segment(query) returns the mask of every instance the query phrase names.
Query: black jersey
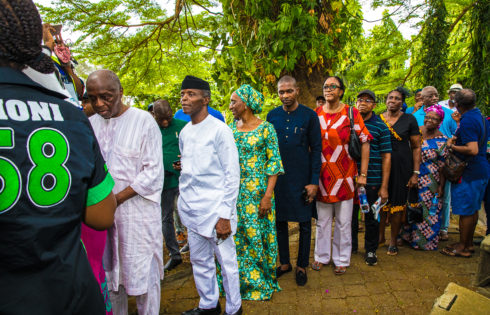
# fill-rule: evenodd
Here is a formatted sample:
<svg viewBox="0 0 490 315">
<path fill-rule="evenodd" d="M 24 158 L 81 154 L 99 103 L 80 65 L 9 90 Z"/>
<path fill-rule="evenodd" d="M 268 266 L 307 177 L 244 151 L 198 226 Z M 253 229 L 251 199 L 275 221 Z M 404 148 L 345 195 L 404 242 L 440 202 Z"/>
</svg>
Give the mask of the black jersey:
<svg viewBox="0 0 490 315">
<path fill-rule="evenodd" d="M 109 195 L 114 185 L 113 181 L 107 170 L 96 139 L 88 119 L 78 108 L 63 100 L 64 96 L 44 88 L 31 80 L 20 71 L 3 67 L 0 71 L 0 314 L 105 314 L 105 308 L 98 284 L 93 275 L 80 239 L 80 225 L 85 207 L 99 202 Z"/>
</svg>

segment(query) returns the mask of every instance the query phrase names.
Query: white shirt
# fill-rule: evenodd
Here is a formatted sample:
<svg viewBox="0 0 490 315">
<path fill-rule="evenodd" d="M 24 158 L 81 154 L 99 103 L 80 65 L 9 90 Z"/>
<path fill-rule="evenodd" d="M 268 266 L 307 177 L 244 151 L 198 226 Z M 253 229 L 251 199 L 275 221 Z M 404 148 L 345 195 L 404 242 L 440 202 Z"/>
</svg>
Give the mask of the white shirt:
<svg viewBox="0 0 490 315">
<path fill-rule="evenodd" d="M 90 120 L 109 171 L 115 181 L 114 194 L 118 193 L 130 185 L 138 194 L 120 205 L 116 209 L 114 226 L 108 230 L 108 240 L 104 254 L 104 267 L 107 272 L 107 281 L 109 289 L 117 292 L 119 285 L 123 285 L 129 295 L 140 295 L 147 292 L 148 280 L 152 260 L 156 259 L 160 268 L 160 278 L 163 278 L 163 246 L 161 224 L 161 212 L 160 203 L 164 177 L 161 133 L 153 117 L 145 111 L 129 107 L 120 117 L 105 119 L 98 115 L 93 115 Z"/>
<path fill-rule="evenodd" d="M 236 202 L 239 190 L 240 180 L 240 170 L 238 153 L 232 131 L 226 124 L 208 114 L 203 121 L 197 124 L 188 123 L 182 130 L 179 137 L 179 143 L 182 169 L 179 181 L 179 187 L 180 195 L 178 201 L 179 213 L 183 224 L 189 229 L 196 233 L 206 237 L 215 237 L 215 226 L 220 218 L 229 219 L 233 235 L 236 231 Z"/>
<path fill-rule="evenodd" d="M 453 112 L 456 112 L 457 110 L 456 106 L 455 106 L 451 108 L 449 105 L 449 98 L 448 100 L 444 100 L 439 102 L 438 105 L 442 105 L 441 106 L 449 109 Z"/>
</svg>

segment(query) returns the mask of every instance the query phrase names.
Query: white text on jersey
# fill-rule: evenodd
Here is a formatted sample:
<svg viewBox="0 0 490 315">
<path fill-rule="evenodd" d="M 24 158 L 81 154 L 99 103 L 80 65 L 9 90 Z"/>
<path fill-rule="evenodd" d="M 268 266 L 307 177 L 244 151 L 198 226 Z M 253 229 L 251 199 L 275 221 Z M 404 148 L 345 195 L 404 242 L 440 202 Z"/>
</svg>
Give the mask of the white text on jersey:
<svg viewBox="0 0 490 315">
<path fill-rule="evenodd" d="M 0 98 L 0 120 L 7 120 L 9 119 L 17 121 L 25 121 L 29 120 L 36 121 L 64 121 L 64 119 L 57 104 L 33 101 L 27 101 L 27 104 L 20 100 L 11 99 L 4 102 L 4 100 Z"/>
</svg>

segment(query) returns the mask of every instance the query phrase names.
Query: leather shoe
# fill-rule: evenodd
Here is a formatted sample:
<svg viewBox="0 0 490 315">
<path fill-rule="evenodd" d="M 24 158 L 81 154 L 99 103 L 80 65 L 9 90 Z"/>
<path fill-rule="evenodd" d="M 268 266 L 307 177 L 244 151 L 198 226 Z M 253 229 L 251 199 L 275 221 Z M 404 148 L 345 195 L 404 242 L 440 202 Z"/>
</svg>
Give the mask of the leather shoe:
<svg viewBox="0 0 490 315">
<path fill-rule="evenodd" d="M 172 258 L 165 264 L 164 269 L 165 271 L 169 271 L 173 269 L 177 266 L 182 263 L 182 258 L 176 259 Z"/>
<path fill-rule="evenodd" d="M 307 276 L 305 272 L 299 270 L 297 271 L 296 272 L 296 282 L 298 286 L 304 286 L 307 282 Z"/>
<path fill-rule="evenodd" d="M 243 311 L 242 306 L 241 306 L 238 311 L 232 314 L 230 314 L 226 312 L 223 313 L 223 315 L 242 315 Z"/>
<path fill-rule="evenodd" d="M 215 308 L 210 309 L 206 309 L 196 308 L 183 312 L 182 315 L 221 315 L 221 309 L 219 301 L 217 305 Z"/>
<path fill-rule="evenodd" d="M 276 278 L 278 278 L 282 276 L 284 274 L 288 272 L 292 271 L 292 267 L 293 266 L 289 265 L 289 268 L 285 270 L 283 270 L 282 271 L 281 266 L 280 266 L 276 268 Z"/>
</svg>

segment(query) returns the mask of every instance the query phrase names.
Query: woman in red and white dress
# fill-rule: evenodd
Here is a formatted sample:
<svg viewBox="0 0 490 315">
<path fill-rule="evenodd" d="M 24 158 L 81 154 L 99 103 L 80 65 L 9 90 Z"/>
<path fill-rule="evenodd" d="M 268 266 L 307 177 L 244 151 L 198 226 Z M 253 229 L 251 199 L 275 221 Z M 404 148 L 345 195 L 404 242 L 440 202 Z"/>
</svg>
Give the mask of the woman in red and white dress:
<svg viewBox="0 0 490 315">
<path fill-rule="evenodd" d="M 362 158 L 361 163 L 361 170 L 358 175 L 357 164 L 348 153 L 350 134 L 350 121 L 348 115 L 349 106 L 340 102 L 345 89 L 341 79 L 335 76 L 326 78 L 323 88 L 326 104 L 316 109 L 320 122 L 322 138 L 322 162 L 317 203 L 318 218 L 317 222 L 315 252 L 315 260 L 311 268 L 318 270 L 332 259 L 335 265 L 335 274 L 344 274 L 350 263 L 352 242 L 351 229 L 352 211 L 356 185 L 365 185 L 369 158 L 369 140 L 372 138 L 357 109 L 353 107 L 354 128 L 361 141 Z M 332 220 L 335 214 L 336 220 L 333 243 L 333 246 L 331 242 Z M 356 175 L 358 179 L 356 184 Z"/>
</svg>

